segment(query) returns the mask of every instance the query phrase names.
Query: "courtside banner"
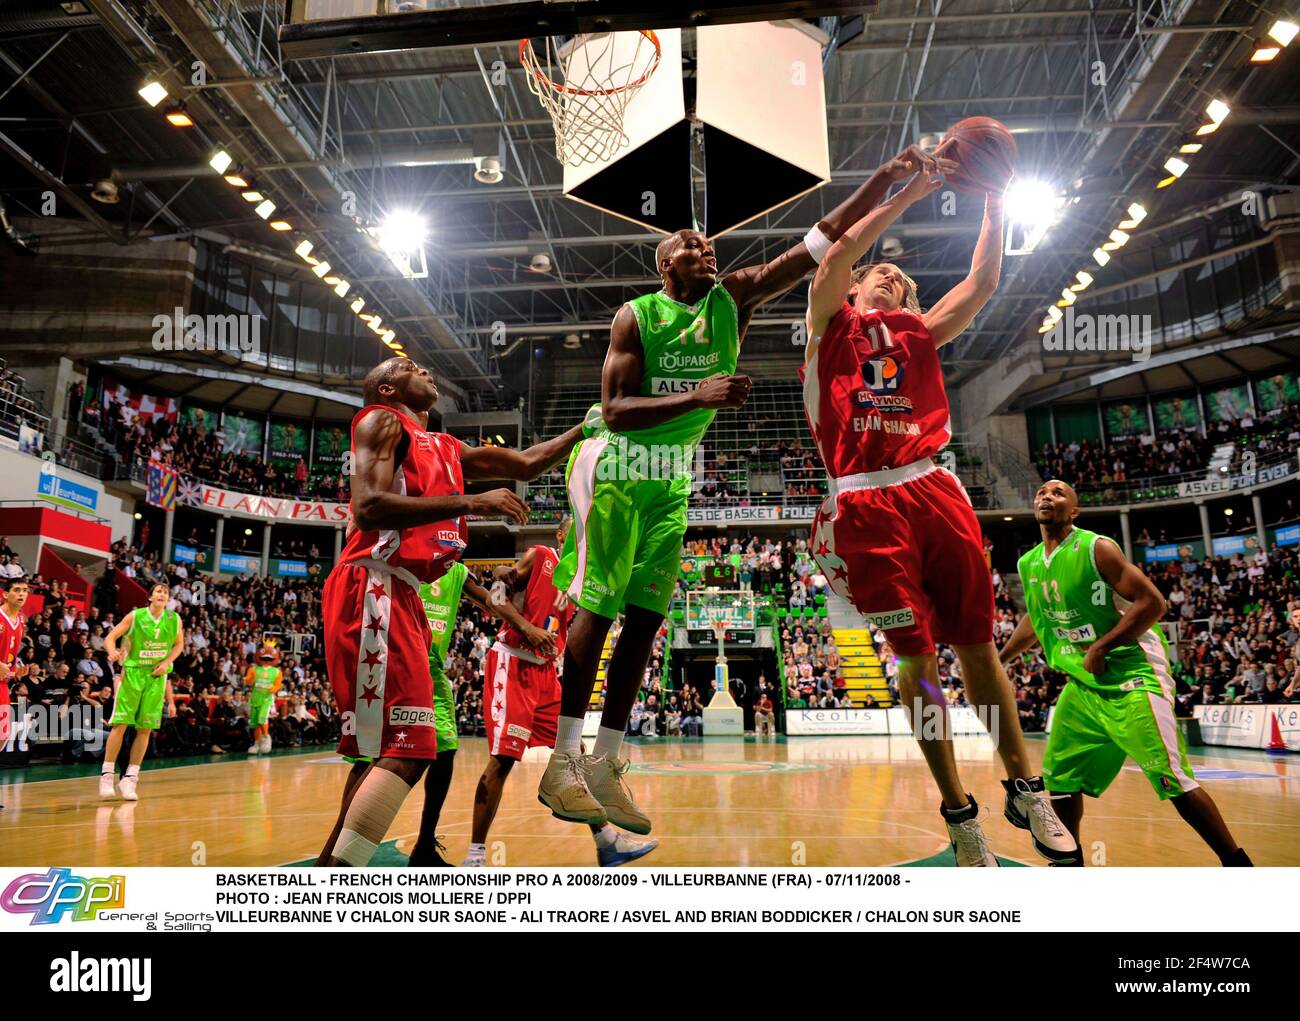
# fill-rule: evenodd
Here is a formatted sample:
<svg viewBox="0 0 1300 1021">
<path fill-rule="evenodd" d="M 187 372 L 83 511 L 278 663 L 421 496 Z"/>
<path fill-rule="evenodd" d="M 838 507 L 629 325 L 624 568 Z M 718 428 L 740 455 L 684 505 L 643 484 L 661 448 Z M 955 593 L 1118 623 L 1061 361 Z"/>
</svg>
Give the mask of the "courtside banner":
<svg viewBox="0 0 1300 1021">
<path fill-rule="evenodd" d="M 894 707 L 887 709 L 788 709 L 786 715 L 786 731 L 789 736 L 869 735 L 914 736 L 913 727 L 902 707 Z M 955 736 L 988 735 L 988 726 L 970 706 L 953 706 L 948 710 L 948 733 Z"/>
<path fill-rule="evenodd" d="M 785 867 L 781 868 L 627 868 L 618 870 L 492 867 L 475 869 L 327 869 L 121 868 L 101 866 L 0 868 L 0 931 L 80 936 L 103 932 L 177 933 L 218 932 L 391 932 L 616 930 L 621 931 L 990 931 L 1124 932 L 1153 927 L 1180 934 L 1177 944 L 1159 948 L 1161 953 L 1195 954 L 1196 935 L 1219 929 L 1280 932 L 1294 923 L 1277 905 L 1277 872 L 1263 869 L 1087 868 L 922 869 Z M 1152 890 L 1214 890 L 1214 896 L 1167 896 L 1152 910 Z M 796 839 L 788 851 L 795 862 L 804 851 Z M 936 852 L 945 843 L 936 833 Z"/>
<path fill-rule="evenodd" d="M 1260 704 L 1240 705 L 1198 705 L 1193 707 L 1193 715 L 1199 721 L 1202 741 L 1208 745 L 1215 745 L 1254 748 L 1266 747 L 1268 732 L 1267 722 L 1270 707 Z"/>
</svg>

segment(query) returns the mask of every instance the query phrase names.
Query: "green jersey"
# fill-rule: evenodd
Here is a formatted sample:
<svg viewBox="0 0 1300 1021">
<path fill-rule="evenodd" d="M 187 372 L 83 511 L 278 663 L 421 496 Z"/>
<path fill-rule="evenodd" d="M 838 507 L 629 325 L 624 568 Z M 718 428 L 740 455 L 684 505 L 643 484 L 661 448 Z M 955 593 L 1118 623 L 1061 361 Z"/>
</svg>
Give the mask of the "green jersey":
<svg viewBox="0 0 1300 1021">
<path fill-rule="evenodd" d="M 420 584 L 419 593 L 431 631 L 429 657 L 440 665 L 445 661 L 456 622 L 462 590 L 468 571 L 463 563 L 454 562 L 446 573 L 436 581 Z"/>
<path fill-rule="evenodd" d="M 175 611 L 164 609 L 160 617 L 155 619 L 147 606 L 138 608 L 132 612 L 132 623 L 126 634 L 128 648 L 123 662 L 124 667 L 152 669 L 169 655 L 180 629 L 180 619 Z"/>
<path fill-rule="evenodd" d="M 628 303 L 636 316 L 645 361 L 640 390 L 641 396 L 660 397 L 694 390 L 701 380 L 718 373 L 734 374 L 739 354 L 739 315 L 735 301 L 720 281 L 694 307 L 681 304 L 662 291 L 637 297 Z M 684 448 L 686 463 L 716 415 L 714 409 L 696 409 L 654 427 L 629 431 L 624 434 L 629 441 L 646 447 L 669 446 Z"/>
<path fill-rule="evenodd" d="M 1117 646 L 1107 653 L 1105 672 L 1095 677 L 1082 667 L 1089 645 L 1115 628 L 1129 604 L 1103 580 L 1096 565 L 1095 545 L 1102 535 L 1075 527 L 1048 557 L 1041 543 L 1019 558 L 1018 569 L 1024 588 L 1027 611 L 1049 665 L 1089 688 L 1112 692 L 1142 689 L 1160 694 L 1173 692 L 1166 641 L 1160 631 L 1154 627 L 1133 641 Z"/>
<path fill-rule="evenodd" d="M 280 668 L 275 666 L 256 665 L 252 668 L 253 676 L 253 683 L 249 698 L 261 700 L 267 698 L 272 694 L 280 674 Z"/>
</svg>

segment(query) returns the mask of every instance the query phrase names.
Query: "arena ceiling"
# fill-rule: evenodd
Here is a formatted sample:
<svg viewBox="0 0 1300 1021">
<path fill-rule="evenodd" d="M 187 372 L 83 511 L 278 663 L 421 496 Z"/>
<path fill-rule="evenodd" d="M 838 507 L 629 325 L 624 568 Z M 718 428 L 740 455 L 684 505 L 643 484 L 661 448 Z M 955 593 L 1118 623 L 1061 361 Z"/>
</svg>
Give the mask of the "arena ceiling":
<svg viewBox="0 0 1300 1021">
<path fill-rule="evenodd" d="M 512 45 L 453 46 L 285 62 L 275 41 L 280 6 L 271 0 L 18 0 L 0 9 L 0 192 L 12 215 L 37 214 L 42 191 L 56 190 L 62 212 L 83 222 L 86 234 L 120 241 L 192 233 L 289 258 L 298 231 L 311 236 L 395 328 L 409 351 L 487 403 L 517 395 L 531 359 L 555 357 L 584 362 L 595 376 L 613 313 L 629 297 L 655 286 L 653 234 L 563 197 L 549 122 L 525 87 Z M 829 185 L 719 240 L 719 262 L 725 269 L 772 258 L 904 145 L 974 113 L 998 117 L 1017 133 L 1021 176 L 1044 180 L 1069 198 L 1064 213 L 1032 254 L 1008 258 L 1000 292 L 969 333 L 944 352 L 950 382 L 958 382 L 1036 341 L 1036 323 L 1140 190 L 1150 195 L 1164 159 L 1200 120 L 1210 97 L 1233 96 L 1233 114 L 1213 138 L 1214 153 L 1150 201 L 1147 228 L 1212 207 L 1242 190 L 1293 185 L 1300 170 L 1300 43 L 1267 66 L 1245 62 L 1276 14 L 1245 0 L 1199 0 L 1135 6 L 1111 0 L 1036 0 L 1023 4 L 973 0 L 883 0 L 860 20 L 838 19 L 825 73 L 833 180 Z M 924 302 L 932 302 L 966 272 L 979 221 L 978 203 L 965 202 L 952 217 L 916 208 L 891 231 L 905 246 L 897 260 L 918 279 Z M 357 225 L 400 209 L 417 209 L 430 223 L 427 279 L 404 280 Z M 794 360 L 789 323 L 801 317 L 803 290 L 765 307 L 750 330 L 745 358 L 776 369 Z M 215 145 L 226 145 L 297 230 L 279 238 L 204 163 Z M 197 124 L 175 129 L 135 94 L 147 72 L 160 74 Z M 488 136 L 506 155 L 500 183 L 478 183 L 469 163 L 401 165 L 462 157 Z M 122 202 L 106 206 L 89 198 L 93 184 L 115 170 L 123 184 Z M 484 76 L 497 58 L 512 70 L 505 90 L 488 89 Z M 188 68 L 202 59 L 208 80 L 193 86 Z M 504 323 L 511 344 L 489 343 L 496 323 Z M 538 254 L 550 260 L 545 273 L 529 269 Z M 1097 61 L 1105 68 L 1105 85 L 1095 85 Z"/>
</svg>

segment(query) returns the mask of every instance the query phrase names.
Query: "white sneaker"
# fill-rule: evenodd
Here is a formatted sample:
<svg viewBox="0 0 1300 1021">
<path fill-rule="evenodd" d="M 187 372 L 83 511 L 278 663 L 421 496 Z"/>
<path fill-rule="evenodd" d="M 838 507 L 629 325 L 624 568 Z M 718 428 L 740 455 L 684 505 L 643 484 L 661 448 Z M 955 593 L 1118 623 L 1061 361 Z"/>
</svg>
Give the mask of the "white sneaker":
<svg viewBox="0 0 1300 1021">
<path fill-rule="evenodd" d="M 272 740 L 269 734 L 268 734 L 263 737 L 261 744 L 261 751 L 264 753 L 268 753 L 272 751 Z"/>
<path fill-rule="evenodd" d="M 116 797 L 115 782 L 115 775 L 112 773 L 101 773 L 100 777 L 98 794 L 101 799 L 110 799 Z"/>
<path fill-rule="evenodd" d="M 124 776 L 118 783 L 118 788 L 120 795 L 124 800 L 133 802 L 138 800 L 137 788 L 138 776 Z"/>
<path fill-rule="evenodd" d="M 654 839 L 644 840 L 637 840 L 623 833 L 619 833 L 614 843 L 605 847 L 597 846 L 597 858 L 599 867 L 617 867 L 638 859 L 657 849 L 658 841 Z"/>
<path fill-rule="evenodd" d="M 260 751 L 260 741 L 256 740 L 250 745 L 247 751 L 247 755 L 253 756 L 258 755 Z"/>
<path fill-rule="evenodd" d="M 1050 795 L 1046 793 L 1042 777 L 1001 781 L 1006 793 L 1004 811 L 1005 816 L 1012 825 L 1031 832 L 1036 850 L 1053 864 L 1074 864 L 1080 859 L 1080 850 L 1073 837 L 1059 819 L 1051 805 Z"/>
<path fill-rule="evenodd" d="M 485 855 L 468 855 L 462 863 L 461 867 L 466 868 L 486 867 L 486 860 Z"/>
<path fill-rule="evenodd" d="M 978 820 L 979 808 L 974 799 L 968 795 L 969 803 L 966 808 L 951 812 L 941 805 L 941 812 L 946 825 L 958 867 L 999 867 L 999 862 L 989 847 Z"/>
</svg>

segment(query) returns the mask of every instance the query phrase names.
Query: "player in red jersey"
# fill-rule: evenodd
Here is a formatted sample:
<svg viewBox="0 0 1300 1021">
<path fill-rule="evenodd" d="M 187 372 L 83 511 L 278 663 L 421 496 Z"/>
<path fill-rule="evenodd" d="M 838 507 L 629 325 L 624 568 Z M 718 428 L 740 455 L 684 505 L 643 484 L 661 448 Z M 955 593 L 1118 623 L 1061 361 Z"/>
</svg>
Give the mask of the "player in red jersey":
<svg viewBox="0 0 1300 1021">
<path fill-rule="evenodd" d="M 561 691 L 556 659 L 562 655 L 575 608 L 552 580 L 559 558 L 558 549 L 539 545 L 528 548 L 515 564 L 496 569 L 496 580 L 515 590 L 511 600 L 524 620 L 554 637 L 555 651 L 549 658 L 540 655 L 517 626 L 505 620 L 485 660 L 484 677 L 485 720 L 490 757 L 476 789 L 471 840 L 464 866 L 473 867 L 486 865 L 486 839 L 500 803 L 505 783 L 514 765 L 530 747 L 555 748 Z M 638 841 L 607 823 L 590 826 L 596 842 L 598 865 L 612 868 L 640 858 L 657 848 L 657 840 Z M 572 522 L 567 516 L 556 531 L 557 547 L 562 548 Z"/>
<path fill-rule="evenodd" d="M 467 496 L 463 479 L 533 479 L 563 459 L 582 436 L 581 426 L 522 451 L 486 446 L 472 449 L 449 435 L 427 432 L 429 413 L 439 395 L 430 373 L 405 357 L 387 359 L 367 375 L 363 385 L 365 405 L 352 422 L 351 514 L 356 527 L 325 584 L 322 599 L 327 669 L 339 701 L 343 724 L 340 754 L 374 761 L 355 763 L 345 788 L 338 836 L 321 860 L 327 865 L 367 865 L 410 790 L 436 755 L 432 684 L 428 666 L 429 628 L 418 592 L 419 583 L 438 579 L 464 551 L 468 535 L 466 516 L 505 517 L 522 525 L 528 520 L 526 507 L 511 488 Z"/>
<path fill-rule="evenodd" d="M 884 633 L 899 656 L 899 692 L 942 798 L 941 809 L 959 865 L 997 865 L 978 822 L 978 806 L 959 780 L 947 720 L 946 700 L 937 679 L 936 639 L 954 646 L 969 701 L 987 722 L 1007 774 L 1004 814 L 1013 825 L 1031 831 L 1036 849 L 1051 861 L 1077 862 L 1078 846 L 1053 811 L 1041 778 L 1032 773 L 1011 687 L 993 642 L 994 594 L 976 517 L 959 479 L 932 460 L 951 439 L 950 413 L 937 350 L 963 332 L 996 290 L 1001 270 L 1002 195 L 986 195 L 983 224 L 968 276 L 927 312 L 921 312 L 914 282 L 892 263 L 852 268 L 903 210 L 938 188 L 943 178 L 919 172 L 899 191 L 846 231 L 824 255 L 810 288 L 807 322 L 809 340 L 802 375 L 808 422 L 831 480 L 829 493 L 814 519 L 811 550 L 835 590 Z"/>
<path fill-rule="evenodd" d="M 9 581 L 3 603 L 0 607 L 0 749 L 9 741 L 11 729 L 11 715 L 9 679 L 17 680 L 27 675 L 29 667 L 17 659 L 23 643 L 25 623 L 22 611 L 30 591 L 27 579 L 14 579 Z"/>
</svg>

